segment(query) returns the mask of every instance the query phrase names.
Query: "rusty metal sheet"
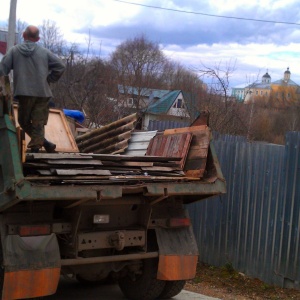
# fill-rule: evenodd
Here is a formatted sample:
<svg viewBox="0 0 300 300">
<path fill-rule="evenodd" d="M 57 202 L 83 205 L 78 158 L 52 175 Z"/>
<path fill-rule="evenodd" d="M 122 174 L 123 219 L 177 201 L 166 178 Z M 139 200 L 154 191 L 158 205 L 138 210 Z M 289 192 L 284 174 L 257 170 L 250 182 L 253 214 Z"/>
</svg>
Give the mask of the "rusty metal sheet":
<svg viewBox="0 0 300 300">
<path fill-rule="evenodd" d="M 186 158 L 192 138 L 192 133 L 187 133 L 178 134 L 172 135 L 157 135 L 151 140 L 147 150 L 146 155 L 161 156 L 165 157 L 167 156 L 180 157 L 181 159 L 179 163 L 181 170 L 184 166 Z"/>
</svg>

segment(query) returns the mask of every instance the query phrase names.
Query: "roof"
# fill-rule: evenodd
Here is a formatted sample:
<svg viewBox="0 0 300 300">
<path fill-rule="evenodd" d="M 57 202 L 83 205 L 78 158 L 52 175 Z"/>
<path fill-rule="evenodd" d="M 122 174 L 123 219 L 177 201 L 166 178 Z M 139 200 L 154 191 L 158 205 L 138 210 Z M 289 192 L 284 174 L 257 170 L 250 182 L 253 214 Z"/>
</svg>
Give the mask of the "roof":
<svg viewBox="0 0 300 300">
<path fill-rule="evenodd" d="M 127 94 L 134 95 L 138 96 L 139 94 L 145 97 L 148 97 L 152 99 L 156 98 L 160 98 L 164 96 L 166 94 L 170 92 L 170 90 L 163 90 L 147 88 L 142 88 L 141 87 L 140 92 L 138 88 L 129 86 L 126 86 L 127 92 Z M 123 85 L 118 85 L 118 89 L 119 93 L 123 94 L 125 93 Z"/>
<path fill-rule="evenodd" d="M 272 82 L 272 85 L 280 85 L 295 86 L 300 86 L 297 83 L 290 79 L 287 81 L 286 81 L 282 79 Z"/>
<path fill-rule="evenodd" d="M 255 84 L 251 84 L 245 87 L 245 89 L 255 89 L 253 88 L 260 89 L 271 89 L 271 84 L 273 83 L 253 83 Z"/>
<path fill-rule="evenodd" d="M 199 113 L 196 107 L 196 96 L 193 94 L 180 90 L 173 90 L 168 93 L 161 98 L 154 102 L 150 104 L 146 110 L 147 113 L 156 114 L 163 114 L 167 113 L 172 106 L 175 101 L 180 93 L 182 93 L 183 98 L 189 114 L 192 121 L 199 115 Z"/>
<path fill-rule="evenodd" d="M 179 90 L 173 90 L 175 91 L 171 91 L 156 101 L 155 101 L 151 103 L 150 104 L 146 110 L 149 113 L 156 114 L 160 114 L 167 113 L 177 98 L 181 91 Z"/>
<path fill-rule="evenodd" d="M 199 113 L 196 108 L 196 95 L 180 90 L 164 90 L 145 88 L 140 88 L 140 95 L 144 96 L 149 98 L 149 104 L 145 111 L 146 112 L 152 114 L 166 114 L 172 106 L 181 92 L 187 109 L 191 119 L 191 121 L 198 117 Z M 138 88 L 129 86 L 126 87 L 128 95 L 138 95 Z M 118 85 L 119 93 L 123 94 L 125 93 L 123 85 Z"/>
</svg>

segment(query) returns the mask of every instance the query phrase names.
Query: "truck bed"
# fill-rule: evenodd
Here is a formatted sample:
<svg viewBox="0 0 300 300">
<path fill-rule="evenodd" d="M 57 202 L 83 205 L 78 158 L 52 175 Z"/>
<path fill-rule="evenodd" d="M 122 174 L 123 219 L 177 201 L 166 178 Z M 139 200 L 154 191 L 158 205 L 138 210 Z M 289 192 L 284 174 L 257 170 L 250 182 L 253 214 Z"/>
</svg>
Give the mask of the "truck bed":
<svg viewBox="0 0 300 300">
<path fill-rule="evenodd" d="M 62 129 L 55 127 L 60 123 L 68 130 L 67 122 L 63 114 L 53 109 L 55 119 L 46 126 L 46 137 L 57 144 L 58 153 L 26 153 L 27 136 L 23 137 L 19 132 L 18 123 L 14 124 L 13 114 L 2 112 L 2 130 L 1 145 L 7 145 L 1 149 L 0 164 L 3 182 L 2 193 L 0 199 L 0 211 L 23 201 L 68 201 L 70 206 L 92 201 L 122 201 L 126 195 L 139 194 L 144 201 L 159 202 L 171 196 L 178 196 L 184 204 L 201 200 L 214 195 L 225 193 L 225 182 L 214 150 L 210 128 L 206 125 L 194 126 L 183 128 L 171 129 L 156 133 L 153 137 L 142 143 L 145 153 L 137 155 L 126 155 L 133 139 L 136 115 L 129 116 L 105 126 L 77 136 L 72 136 L 71 131 L 64 134 Z M 147 136 L 147 133 L 139 132 L 139 136 Z M 70 147 L 69 151 L 66 142 L 67 137 Z M 57 117 L 62 118 L 58 123 Z"/>
</svg>

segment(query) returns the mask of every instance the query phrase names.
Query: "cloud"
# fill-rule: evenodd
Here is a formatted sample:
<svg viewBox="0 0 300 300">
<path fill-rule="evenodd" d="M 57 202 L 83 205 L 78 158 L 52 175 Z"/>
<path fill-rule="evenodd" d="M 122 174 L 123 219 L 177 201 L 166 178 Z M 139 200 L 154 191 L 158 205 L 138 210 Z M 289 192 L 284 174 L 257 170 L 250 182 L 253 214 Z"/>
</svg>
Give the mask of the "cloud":
<svg viewBox="0 0 300 300">
<path fill-rule="evenodd" d="M 300 30 L 300 25 L 279 24 L 253 21 L 254 19 L 300 23 L 300 14 L 298 0 L 225 0 L 221 1 L 217 0 L 127 0 L 131 2 L 144 5 L 162 7 L 170 10 L 165 10 L 136 5 L 132 5 L 110 0 L 87 0 L 83 2 L 68 0 L 30 0 L 30 5 L 24 0 L 18 1 L 17 19 L 33 24 L 42 24 L 43 20 L 54 20 L 67 41 L 79 43 L 81 47 L 85 47 L 90 36 L 94 53 L 106 59 L 116 46 L 127 39 L 143 34 L 152 41 L 159 43 L 169 57 L 189 66 L 195 65 L 199 66 L 201 61 L 212 67 L 218 62 L 236 61 L 236 74 L 233 78 L 233 84 L 244 81 L 248 74 L 256 75 L 260 72 L 264 74 L 267 69 L 274 80 L 280 79 L 285 69 L 289 66 L 292 73 L 292 79 L 300 84 L 300 77 L 294 64 L 299 60 Z M 8 17 L 9 7 L 9 0 L 1 4 L 0 17 L 0 22 L 5 23 Z M 182 13 L 171 10 L 180 10 L 192 13 Z M 239 18 L 253 19 L 252 21 L 240 20 Z M 220 16 L 225 16 L 233 18 L 224 18 Z"/>
</svg>

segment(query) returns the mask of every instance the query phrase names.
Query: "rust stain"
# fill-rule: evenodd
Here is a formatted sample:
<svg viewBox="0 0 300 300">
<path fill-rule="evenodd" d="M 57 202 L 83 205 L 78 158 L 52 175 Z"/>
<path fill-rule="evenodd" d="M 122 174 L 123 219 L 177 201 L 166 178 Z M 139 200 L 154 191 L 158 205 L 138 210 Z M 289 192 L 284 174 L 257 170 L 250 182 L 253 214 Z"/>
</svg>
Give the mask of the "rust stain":
<svg viewBox="0 0 300 300">
<path fill-rule="evenodd" d="M 182 256 L 171 255 L 167 256 L 161 255 L 159 257 L 159 263 L 158 268 L 157 279 L 162 280 L 186 280 L 194 278 L 196 274 L 196 269 L 198 258 L 196 255 L 192 256 L 188 256 L 180 255 Z"/>
<path fill-rule="evenodd" d="M 24 270 L 12 272 L 6 272 L 4 277 L 4 281 L 2 295 L 2 300 L 20 299 L 38 297 L 54 294 L 56 291 L 59 280 L 60 274 L 60 268 L 50 268 L 52 269 L 32 270 Z"/>
</svg>

